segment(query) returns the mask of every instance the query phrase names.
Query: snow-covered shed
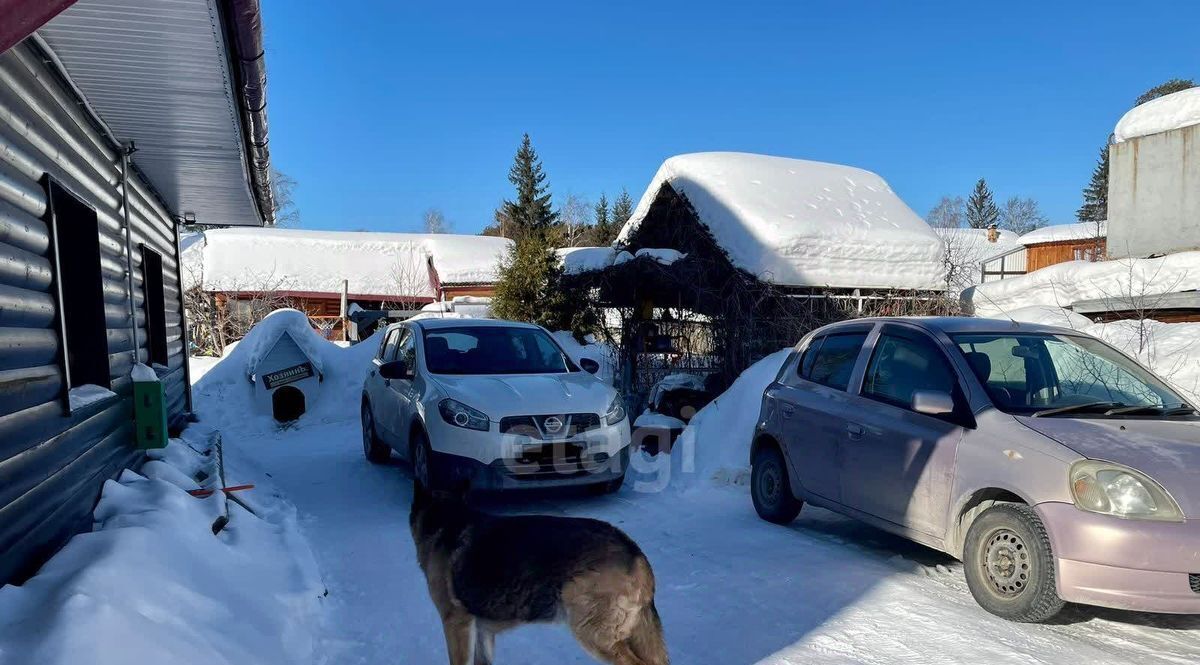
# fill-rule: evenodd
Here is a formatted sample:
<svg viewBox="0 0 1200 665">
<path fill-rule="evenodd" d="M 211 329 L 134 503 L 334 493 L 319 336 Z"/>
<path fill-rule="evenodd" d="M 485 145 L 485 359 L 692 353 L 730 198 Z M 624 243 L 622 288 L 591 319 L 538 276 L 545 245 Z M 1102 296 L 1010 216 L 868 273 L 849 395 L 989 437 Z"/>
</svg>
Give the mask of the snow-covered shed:
<svg viewBox="0 0 1200 665">
<path fill-rule="evenodd" d="M 224 229 L 205 231 L 203 241 L 193 244 L 184 254 L 186 279 L 190 285 L 235 300 L 254 293 L 271 292 L 319 322 L 332 323 L 330 331 L 336 335 L 340 329 L 341 299 L 345 288 L 347 304 L 356 303 L 367 310 L 394 307 L 414 308 L 459 296 L 490 296 L 498 279 L 500 261 L 512 241 L 502 238 L 473 235 L 271 229 Z"/>
<path fill-rule="evenodd" d="M 678 155 L 663 162 L 611 248 L 574 248 L 560 252 L 569 280 L 594 290 L 601 306 L 625 312 L 621 334 L 625 362 L 637 365 L 637 354 L 676 354 L 672 362 L 657 360 L 623 370 L 632 393 L 645 392 L 665 372 L 680 370 L 676 361 L 707 365 L 686 367 L 689 371 L 733 375 L 767 353 L 793 341 L 813 326 L 864 307 L 864 303 L 913 302 L 946 289 L 942 239 L 874 173 L 843 165 L 745 153 L 713 152 Z"/>
</svg>

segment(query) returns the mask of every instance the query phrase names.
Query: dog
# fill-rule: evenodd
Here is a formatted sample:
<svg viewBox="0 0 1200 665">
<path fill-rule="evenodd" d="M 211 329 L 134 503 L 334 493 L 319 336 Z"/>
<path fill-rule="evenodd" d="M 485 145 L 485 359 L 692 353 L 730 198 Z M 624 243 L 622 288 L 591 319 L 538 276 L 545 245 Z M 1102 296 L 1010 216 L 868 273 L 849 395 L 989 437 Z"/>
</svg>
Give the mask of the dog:
<svg viewBox="0 0 1200 665">
<path fill-rule="evenodd" d="M 655 581 L 650 564 L 635 542 L 619 529 L 599 520 L 536 515 L 500 516 L 477 511 L 468 506 L 464 496 L 430 492 L 416 483 L 410 516 L 410 526 L 420 566 L 425 575 L 432 600 L 442 619 L 450 665 L 489 665 L 493 662 L 495 634 L 528 623 L 565 622 L 584 649 L 602 662 L 617 665 L 669 665 L 660 619 L 654 603 Z"/>
</svg>

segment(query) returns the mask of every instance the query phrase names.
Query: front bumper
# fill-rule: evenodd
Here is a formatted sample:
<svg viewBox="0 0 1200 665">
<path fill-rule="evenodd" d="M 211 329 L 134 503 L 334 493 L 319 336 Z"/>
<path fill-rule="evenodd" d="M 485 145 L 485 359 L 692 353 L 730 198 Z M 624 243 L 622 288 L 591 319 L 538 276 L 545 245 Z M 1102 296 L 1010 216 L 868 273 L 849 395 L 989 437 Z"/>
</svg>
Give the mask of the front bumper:
<svg viewBox="0 0 1200 665">
<path fill-rule="evenodd" d="M 1124 519 L 1087 512 L 1065 503 L 1046 503 L 1035 506 L 1049 534 L 1056 561 L 1058 595 L 1069 602 L 1129 610 L 1200 615 L 1200 592 L 1193 590 L 1192 581 L 1200 572 L 1200 520 L 1193 519 L 1183 522 L 1164 522 Z"/>
<path fill-rule="evenodd" d="M 492 422 L 489 431 L 470 430 L 449 425 L 436 416 L 427 424 L 435 469 L 442 480 L 450 484 L 467 479 L 473 488 L 488 489 L 570 486 L 595 484 L 614 480 L 622 475 L 628 467 L 631 436 L 628 420 L 572 435 L 565 440 L 545 441 L 519 435 L 500 434 L 497 423 Z"/>
<path fill-rule="evenodd" d="M 433 452 L 433 469 L 442 487 L 453 487 L 465 480 L 473 490 L 501 490 L 584 486 L 614 481 L 623 476 L 628 467 L 630 450 L 627 445 L 614 456 L 594 464 L 578 465 L 562 464 L 559 469 L 549 469 L 533 468 L 529 465 L 516 465 L 502 459 L 486 464 L 469 458 L 451 454 Z"/>
</svg>

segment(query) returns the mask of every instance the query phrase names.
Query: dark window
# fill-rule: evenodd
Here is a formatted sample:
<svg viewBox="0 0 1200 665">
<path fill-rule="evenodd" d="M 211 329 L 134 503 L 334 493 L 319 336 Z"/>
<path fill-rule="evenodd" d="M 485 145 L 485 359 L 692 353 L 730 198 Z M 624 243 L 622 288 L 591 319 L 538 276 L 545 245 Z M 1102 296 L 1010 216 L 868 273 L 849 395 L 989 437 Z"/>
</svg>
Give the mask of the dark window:
<svg viewBox="0 0 1200 665">
<path fill-rule="evenodd" d="M 566 373 L 572 370 L 571 365 L 562 351 L 546 333 L 536 328 L 497 325 L 453 328 L 442 328 L 424 331 L 424 351 L 426 367 L 431 373 L 461 375 Z"/>
<path fill-rule="evenodd" d="M 821 340 L 819 349 L 810 344 L 811 350 L 802 361 L 802 371 L 807 364 L 805 378 L 818 383 L 841 390 L 846 390 L 858 356 L 867 337 L 867 333 L 830 334 Z M 811 356 L 811 360 L 807 356 Z"/>
<path fill-rule="evenodd" d="M 142 258 L 143 294 L 146 319 L 147 343 L 150 363 L 164 365 L 168 365 L 168 353 L 166 335 L 165 299 L 163 277 L 163 263 L 161 255 L 143 244 L 141 248 Z"/>
<path fill-rule="evenodd" d="M 110 386 L 110 374 L 100 257 L 99 229 L 95 211 L 54 181 L 46 177 L 45 184 L 49 202 L 46 219 L 51 230 L 52 246 L 51 256 L 53 264 L 58 323 L 63 342 L 60 358 L 69 389 L 85 385 Z"/>
<path fill-rule="evenodd" d="M 917 391 L 937 391 L 956 396 L 958 383 L 957 378 L 941 351 L 929 340 L 897 336 L 883 333 L 878 340 L 864 380 L 863 394 L 907 409 L 911 407 L 913 394 Z"/>
</svg>

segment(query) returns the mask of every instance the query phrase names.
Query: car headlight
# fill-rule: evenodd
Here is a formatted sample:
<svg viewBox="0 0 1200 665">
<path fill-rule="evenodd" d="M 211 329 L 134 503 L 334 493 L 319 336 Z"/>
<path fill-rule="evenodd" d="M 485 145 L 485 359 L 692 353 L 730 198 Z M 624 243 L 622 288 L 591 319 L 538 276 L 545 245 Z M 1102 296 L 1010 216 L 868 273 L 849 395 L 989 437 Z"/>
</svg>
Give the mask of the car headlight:
<svg viewBox="0 0 1200 665">
<path fill-rule="evenodd" d="M 453 399 L 443 399 L 438 405 L 440 414 L 446 423 L 463 428 L 481 431 L 488 431 L 490 424 L 488 416 L 482 412 Z"/>
<path fill-rule="evenodd" d="M 1179 506 L 1163 487 L 1144 474 L 1128 467 L 1108 462 L 1092 460 L 1083 460 L 1072 465 L 1070 473 L 1072 494 L 1076 505 L 1083 510 L 1125 518 L 1166 521 L 1182 521 L 1184 517 Z"/>
<path fill-rule="evenodd" d="M 625 419 L 626 413 L 621 395 L 617 394 L 610 403 L 604 417 L 606 425 L 616 425 Z"/>
</svg>

